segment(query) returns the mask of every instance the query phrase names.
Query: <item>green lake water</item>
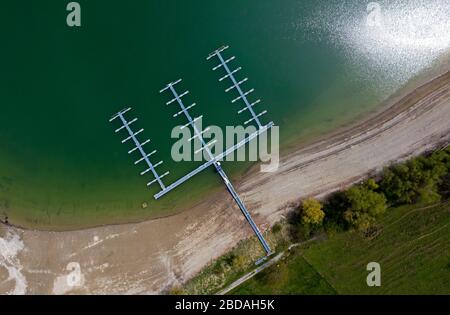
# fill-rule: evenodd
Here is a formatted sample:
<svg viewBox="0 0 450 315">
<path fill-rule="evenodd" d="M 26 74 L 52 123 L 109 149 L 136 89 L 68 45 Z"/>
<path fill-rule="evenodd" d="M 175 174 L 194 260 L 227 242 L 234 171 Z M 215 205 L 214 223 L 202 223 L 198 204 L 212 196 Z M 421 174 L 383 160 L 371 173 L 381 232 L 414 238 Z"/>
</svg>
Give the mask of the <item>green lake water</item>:
<svg viewBox="0 0 450 315">
<path fill-rule="evenodd" d="M 205 192 L 224 188 L 211 168 L 159 201 L 152 200 L 157 188 L 147 189 L 146 184 L 152 177 L 138 175 L 142 169 L 133 165 L 134 159 L 127 154 L 129 147 L 121 144 L 121 138 L 114 133 L 115 126 L 108 122 L 110 115 L 129 105 L 139 120 L 135 127 L 146 128 L 142 139 L 152 138 L 148 150 L 158 149 L 157 159 L 165 162 L 160 171 L 170 170 L 172 174 L 164 179 L 168 184 L 195 167 L 196 163 L 176 163 L 171 160 L 170 149 L 175 140 L 170 138 L 172 128 L 184 120 L 171 118 L 178 108 L 165 106 L 168 95 L 159 95 L 159 89 L 170 81 L 183 78 L 180 89 L 187 89 L 192 93 L 185 100 L 199 104 L 193 110 L 194 115 L 204 114 L 204 125 L 240 125 L 249 117 L 236 114 L 241 105 L 231 104 L 232 96 L 223 91 L 229 85 L 217 82 L 220 74 L 210 70 L 215 63 L 204 60 L 208 53 L 224 44 L 231 45 L 225 55 L 238 57 L 232 65 L 244 67 L 238 77 L 249 76 L 246 88 L 256 88 L 252 98 L 262 98 L 261 109 L 269 110 L 264 122 L 274 121 L 280 128 L 282 144 L 332 129 L 372 109 L 386 97 L 385 91 L 377 88 L 377 77 L 364 76 L 365 65 L 350 59 L 344 45 L 327 39 L 327 30 L 304 29 L 298 24 L 337 1 L 199 0 L 123 1 L 111 0 L 79 1 L 82 9 L 82 28 L 69 28 L 66 24 L 66 1 L 6 1 L 0 3 L 0 23 L 2 38 L 0 60 L 0 216 L 8 216 L 11 223 L 40 228 L 65 229 L 139 220 L 171 214 L 200 199 Z M 348 9 L 363 17 L 366 12 L 366 2 L 348 0 Z M 225 167 L 235 179 L 248 164 L 226 162 Z M 400 84 L 395 82 L 389 85 L 395 90 Z M 142 202 L 148 202 L 148 207 L 143 209 Z"/>
</svg>

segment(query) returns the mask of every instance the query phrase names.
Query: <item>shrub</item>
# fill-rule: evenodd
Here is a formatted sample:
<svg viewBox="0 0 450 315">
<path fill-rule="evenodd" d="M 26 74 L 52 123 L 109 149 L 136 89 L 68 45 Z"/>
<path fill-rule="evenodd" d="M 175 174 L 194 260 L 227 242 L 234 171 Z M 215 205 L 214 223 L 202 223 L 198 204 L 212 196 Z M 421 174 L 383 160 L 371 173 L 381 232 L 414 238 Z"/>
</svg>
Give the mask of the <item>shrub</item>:
<svg viewBox="0 0 450 315">
<path fill-rule="evenodd" d="M 171 295 L 175 295 L 173 296 L 180 295 L 185 295 L 186 293 L 186 292 L 183 288 L 183 287 L 177 285 L 177 286 L 172 287 L 169 291 L 168 294 Z"/>
<path fill-rule="evenodd" d="M 280 231 L 281 233 L 282 228 L 282 224 L 278 223 L 276 223 L 272 228 L 272 232 L 275 234 L 279 233 Z"/>
</svg>

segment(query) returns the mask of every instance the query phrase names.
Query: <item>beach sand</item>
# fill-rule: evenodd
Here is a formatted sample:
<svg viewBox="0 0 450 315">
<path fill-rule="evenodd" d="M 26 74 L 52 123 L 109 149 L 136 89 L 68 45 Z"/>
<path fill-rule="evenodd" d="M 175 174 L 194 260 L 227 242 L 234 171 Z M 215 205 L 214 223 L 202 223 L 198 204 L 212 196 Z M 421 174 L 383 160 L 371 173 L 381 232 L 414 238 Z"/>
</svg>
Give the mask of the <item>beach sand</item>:
<svg viewBox="0 0 450 315">
<path fill-rule="evenodd" d="M 126 293 L 131 294 L 157 294 L 177 283 L 182 283 L 200 271 L 207 263 L 223 254 L 244 238 L 252 236 L 252 232 L 232 198 L 225 190 L 209 197 L 190 209 L 173 216 L 136 224 L 99 227 L 87 230 L 63 232 L 49 232 L 24 230 L 4 225 L 0 226 L 0 293 L 57 294 L 79 293 L 84 294 Z M 444 74 L 433 80 L 423 77 L 419 88 L 410 85 L 387 101 L 385 105 L 364 120 L 336 131 L 314 142 L 283 153 L 279 170 L 274 173 L 259 173 L 259 165 L 252 168 L 234 184 L 259 225 L 264 231 L 299 203 L 300 199 L 309 196 L 321 197 L 359 181 L 392 163 L 427 151 L 450 142 L 450 73 L 448 68 L 439 70 Z"/>
</svg>

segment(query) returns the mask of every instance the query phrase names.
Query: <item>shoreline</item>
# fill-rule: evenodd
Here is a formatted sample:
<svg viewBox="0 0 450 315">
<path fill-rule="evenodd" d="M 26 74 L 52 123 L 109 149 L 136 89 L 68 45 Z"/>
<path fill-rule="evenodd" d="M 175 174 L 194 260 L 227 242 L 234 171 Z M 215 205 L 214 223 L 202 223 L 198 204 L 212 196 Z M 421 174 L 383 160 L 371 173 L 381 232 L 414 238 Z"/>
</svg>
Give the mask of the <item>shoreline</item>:
<svg viewBox="0 0 450 315">
<path fill-rule="evenodd" d="M 447 69 L 450 69 L 450 61 L 446 61 L 446 54 L 441 61 L 437 61 L 435 65 L 413 78 L 404 86 L 374 108 L 362 113 L 330 130 L 315 133 L 289 141 L 286 145 L 281 144 L 280 153 L 280 163 L 283 156 L 289 156 L 296 154 L 300 151 L 311 152 L 315 150 L 320 150 L 320 147 L 337 140 L 340 141 L 349 134 L 362 127 L 360 125 L 374 126 L 379 123 L 383 119 L 387 120 L 392 116 L 406 109 L 407 106 L 396 108 L 401 99 L 414 92 L 418 86 L 422 87 L 446 73 Z M 200 199 L 194 201 L 186 207 L 182 207 L 165 215 L 158 215 L 140 219 L 141 218 L 133 219 L 121 218 L 116 222 L 86 226 L 82 224 L 71 227 L 65 226 L 61 227 L 55 226 L 44 227 L 39 225 L 15 223 L 5 223 L 0 217 L 0 223 L 12 227 L 24 230 L 48 232 L 71 232 L 76 231 L 89 230 L 103 227 L 136 224 L 164 219 L 179 215 L 202 204 L 204 200 Z M 259 162 L 256 162 L 244 168 L 237 174 L 232 174 L 232 180 L 239 186 L 244 177 L 252 176 L 259 172 Z M 221 194 L 221 188 L 217 188 L 212 193 L 212 198 L 215 199 Z"/>
<path fill-rule="evenodd" d="M 175 284 L 187 281 L 207 264 L 232 248 L 241 240 L 253 235 L 250 228 L 227 192 L 223 191 L 202 201 L 196 206 L 169 217 L 139 223 L 100 227 L 74 231 L 56 232 L 17 229 L 0 225 L 0 236 L 6 243 L 15 241 L 15 255 L 6 262 L 27 280 L 26 292 L 32 294 L 60 294 L 71 293 L 90 294 L 119 293 L 138 294 L 157 294 Z M 297 205 L 300 199 L 311 195 L 320 196 L 354 183 L 392 162 L 425 152 L 442 142 L 450 142 L 450 71 L 436 78 L 428 81 L 405 95 L 395 96 L 391 101 L 397 100 L 391 108 L 379 112 L 376 119 L 361 121 L 322 140 L 288 153 L 283 152 L 280 169 L 275 173 L 268 174 L 258 173 L 238 179 L 235 186 L 251 211 L 257 224 L 264 230 L 277 221 L 288 211 Z M 76 287 L 66 287 L 64 280 L 68 275 L 67 265 L 74 261 L 80 264 L 83 276 L 83 283 Z M 2 261 L 0 255 L 0 279 L 8 277 L 2 277 Z M 255 172 L 257 166 L 253 166 L 245 175 Z M 0 293 L 5 290 L 0 281 Z"/>
<path fill-rule="evenodd" d="M 335 131 L 323 136 L 321 140 L 317 140 L 305 146 L 298 146 L 289 151 L 281 162 L 286 164 L 282 173 L 309 166 L 319 161 L 344 151 L 352 149 L 382 134 L 411 116 L 419 115 L 421 111 L 426 111 L 430 109 L 420 103 L 423 98 L 431 94 L 429 91 L 437 91 L 450 82 L 450 72 L 446 66 L 438 71 L 438 75 L 434 77 L 432 73 L 428 73 L 415 79 L 415 82 L 421 82 L 419 86 L 415 88 L 412 82 L 389 98 L 380 107 L 375 109 L 366 119 L 356 121 Z M 360 176 L 354 178 L 346 182 L 342 182 L 332 189 L 322 188 L 305 195 L 300 194 L 302 198 L 311 197 L 321 198 L 327 195 L 363 180 L 369 176 L 380 172 L 385 165 L 379 165 L 375 168 L 368 170 Z M 263 174 L 256 175 L 257 171 L 254 167 L 250 172 L 260 179 L 253 179 L 253 184 L 263 185 L 268 177 Z M 436 149 L 443 143 L 448 144 L 449 140 L 448 138 L 433 143 L 420 153 Z M 390 162 L 398 162 L 417 154 L 410 152 L 404 152 L 401 156 Z M 300 200 L 286 200 L 285 212 L 287 208 L 298 207 Z M 249 181 L 242 181 L 240 185 L 244 191 L 251 191 Z M 285 167 L 287 163 L 297 164 L 291 168 Z M 297 159 L 296 163 L 291 163 L 293 159 Z M 276 223 L 270 219 L 271 224 Z M 263 215 L 269 215 L 267 211 Z M 450 129 L 450 122 L 447 127 Z"/>
<path fill-rule="evenodd" d="M 325 142 L 332 142 L 329 138 L 337 138 L 346 134 L 350 133 L 355 129 L 361 127 L 361 125 L 366 124 L 373 126 L 381 121 L 378 116 L 385 116 L 383 120 L 389 120 L 395 113 L 399 113 L 407 109 L 408 105 L 398 106 L 403 99 L 420 89 L 446 74 L 450 71 L 450 52 L 436 62 L 436 64 L 411 79 L 402 87 L 382 101 L 374 108 L 360 114 L 349 121 L 342 124 L 336 128 L 327 132 L 319 133 L 315 136 L 298 141 L 292 141 L 293 144 L 286 148 L 282 148 L 280 156 L 292 154 L 307 147 L 311 147 L 311 151 Z"/>
</svg>

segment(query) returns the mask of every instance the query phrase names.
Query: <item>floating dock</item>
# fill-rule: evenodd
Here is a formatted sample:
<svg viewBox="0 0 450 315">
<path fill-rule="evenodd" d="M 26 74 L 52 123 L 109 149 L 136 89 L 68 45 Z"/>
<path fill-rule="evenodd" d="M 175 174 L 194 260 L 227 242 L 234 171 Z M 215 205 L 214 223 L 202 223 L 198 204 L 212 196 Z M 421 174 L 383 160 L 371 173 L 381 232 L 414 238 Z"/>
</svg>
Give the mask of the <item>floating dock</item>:
<svg viewBox="0 0 450 315">
<path fill-rule="evenodd" d="M 194 132 L 193 136 L 190 140 L 198 139 L 201 144 L 201 148 L 195 152 L 195 154 L 205 151 L 207 161 L 196 169 L 169 185 L 165 185 L 162 179 L 167 176 L 169 171 L 160 176 L 155 169 L 164 163 L 162 161 L 153 164 L 150 159 L 157 151 L 155 150 L 147 154 L 143 147 L 151 141 L 149 139 L 141 143 L 138 139 L 138 135 L 142 134 L 145 129 L 139 129 L 136 133 L 131 129 L 131 125 L 135 124 L 138 119 L 136 118 L 129 120 L 125 119 L 125 114 L 129 112 L 131 107 L 121 111 L 111 118 L 110 122 L 120 118 L 122 126 L 116 129 L 116 133 L 126 129 L 128 136 L 121 142 L 125 144 L 132 139 L 134 147 L 127 152 L 131 154 L 137 150 L 140 154 L 140 158 L 135 161 L 135 166 L 145 162 L 147 168 L 139 174 L 144 175 L 149 173 L 153 175 L 153 180 L 147 183 L 148 187 L 158 182 L 161 190 L 153 196 L 156 200 L 160 198 L 208 168 L 208 167 L 213 166 L 224 182 L 229 192 L 245 217 L 262 246 L 267 256 L 272 255 L 272 250 L 252 218 L 244 203 L 229 180 L 220 163 L 223 159 L 270 129 L 274 126 L 273 122 L 263 126 L 259 118 L 268 112 L 264 110 L 257 115 L 253 108 L 262 101 L 259 99 L 253 102 L 248 101 L 248 96 L 254 92 L 254 88 L 244 92 L 241 87 L 248 79 L 237 80 L 235 74 L 241 70 L 241 66 L 231 71 L 228 65 L 236 57 L 225 59 L 221 53 L 230 47 L 224 46 L 208 56 L 207 61 L 216 56 L 219 60 L 220 64 L 213 68 L 214 71 L 223 68 L 226 74 L 219 79 L 220 83 L 226 79 L 231 79 L 232 85 L 225 90 L 227 93 L 233 90 L 237 91 L 238 96 L 232 100 L 232 103 L 242 100 L 246 106 L 238 111 L 238 115 L 247 112 L 251 115 L 250 119 L 244 122 L 244 126 L 254 121 L 259 129 L 232 147 L 227 149 L 222 153 L 215 156 L 209 148 L 214 145 L 215 141 L 206 142 L 202 135 L 209 129 L 199 130 L 197 123 L 204 116 L 192 117 L 189 111 L 196 106 L 196 102 L 186 107 L 183 101 L 183 97 L 188 96 L 189 92 L 177 93 L 176 86 L 183 81 L 180 79 L 166 85 L 160 92 L 161 93 L 168 91 L 172 94 L 172 98 L 165 105 L 177 104 L 181 109 L 172 116 L 175 117 L 184 115 L 188 123 L 181 128 L 191 127 Z"/>
</svg>

